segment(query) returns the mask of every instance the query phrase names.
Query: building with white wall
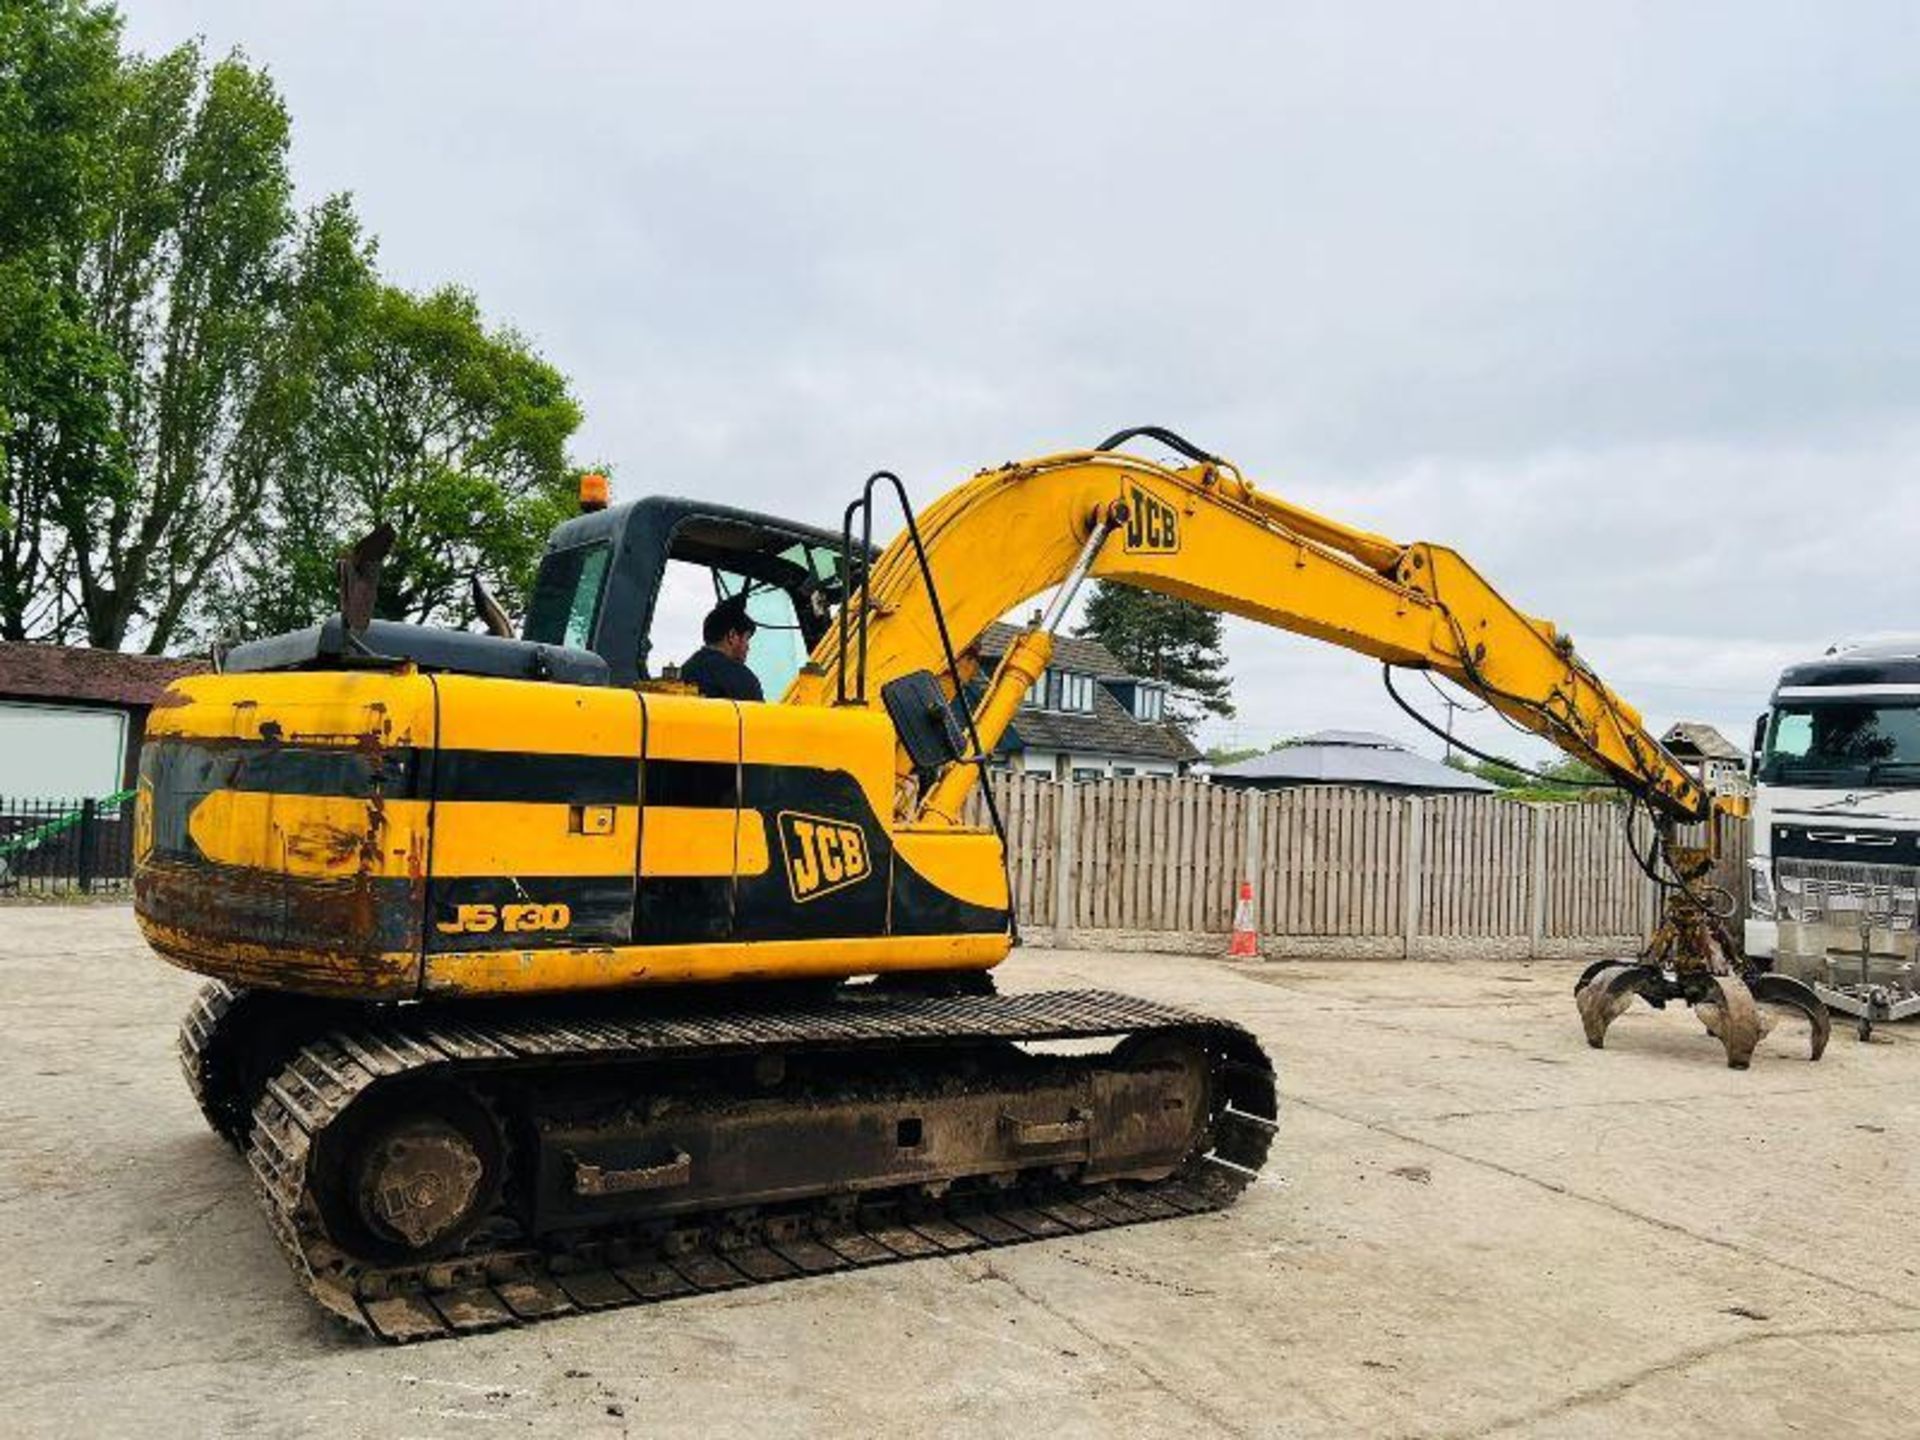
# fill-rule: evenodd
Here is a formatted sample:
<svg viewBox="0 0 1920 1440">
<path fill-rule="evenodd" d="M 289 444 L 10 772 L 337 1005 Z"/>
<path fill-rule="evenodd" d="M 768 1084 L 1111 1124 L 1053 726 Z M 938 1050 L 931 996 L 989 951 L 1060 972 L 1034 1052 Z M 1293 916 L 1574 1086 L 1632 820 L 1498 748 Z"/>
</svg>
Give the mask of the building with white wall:
<svg viewBox="0 0 1920 1440">
<path fill-rule="evenodd" d="M 170 681 L 209 668 L 204 660 L 133 655 L 80 647 L 0 642 L 0 802 L 102 799 L 133 786 L 147 714 Z"/>
<path fill-rule="evenodd" d="M 1053 661 L 995 750 L 996 763 L 1015 771 L 1045 774 L 1064 780 L 1184 775 L 1201 756 L 1190 740 L 1166 720 L 1167 687 L 1163 683 L 1128 674 L 1107 647 L 1090 638 L 1059 636 L 1055 641 Z M 1020 632 L 1012 625 L 995 624 L 982 636 L 977 647 L 989 672 Z"/>
</svg>

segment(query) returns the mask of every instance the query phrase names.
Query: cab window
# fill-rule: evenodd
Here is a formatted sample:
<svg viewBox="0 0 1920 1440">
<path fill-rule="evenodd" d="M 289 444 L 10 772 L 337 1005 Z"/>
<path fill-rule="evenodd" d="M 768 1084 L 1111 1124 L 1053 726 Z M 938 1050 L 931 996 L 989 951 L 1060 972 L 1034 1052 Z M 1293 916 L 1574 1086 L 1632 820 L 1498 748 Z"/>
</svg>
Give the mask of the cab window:
<svg viewBox="0 0 1920 1440">
<path fill-rule="evenodd" d="M 590 648 L 611 548 L 605 541 L 552 552 L 543 558 L 529 605 L 523 635 L 528 641 L 579 648 Z"/>
<path fill-rule="evenodd" d="M 1783 704 L 1775 708 L 1758 778 L 1767 783 L 1826 785 L 1874 784 L 1906 789 L 1920 782 L 1920 708 L 1910 700 L 1826 700 Z"/>
<path fill-rule="evenodd" d="M 716 604 L 741 601 L 756 626 L 746 660 L 768 701 L 780 699 L 809 658 L 810 652 L 832 626 L 837 607 L 846 591 L 837 545 L 798 538 L 754 517 L 692 515 L 680 522 L 672 533 L 660 579 L 651 600 L 647 633 L 641 640 L 638 671 L 642 677 L 666 677 L 701 648 L 703 621 Z"/>
<path fill-rule="evenodd" d="M 749 647 L 747 666 L 756 674 L 767 700 L 778 700 L 809 654 L 791 595 L 786 590 L 713 566 L 673 558 L 667 562 L 655 607 L 652 633 L 654 638 L 652 672 L 662 674 L 665 663 L 680 666 L 701 647 L 703 619 L 716 604 L 746 591 L 746 610 L 758 627 Z"/>
<path fill-rule="evenodd" d="M 728 598 L 746 590 L 746 610 L 758 627 L 749 650 L 747 664 L 760 681 L 764 693 L 769 700 L 778 700 L 809 656 L 793 601 L 788 591 L 747 581 L 742 577 L 714 571 L 716 599 Z"/>
</svg>

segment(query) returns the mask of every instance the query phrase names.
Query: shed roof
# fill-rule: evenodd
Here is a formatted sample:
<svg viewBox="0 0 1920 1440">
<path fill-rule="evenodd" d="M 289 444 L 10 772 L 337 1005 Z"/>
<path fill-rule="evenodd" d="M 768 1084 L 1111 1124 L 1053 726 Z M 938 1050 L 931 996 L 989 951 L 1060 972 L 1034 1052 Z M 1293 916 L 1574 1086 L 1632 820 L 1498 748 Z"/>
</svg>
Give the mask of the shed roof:
<svg viewBox="0 0 1920 1440">
<path fill-rule="evenodd" d="M 1381 733 L 1355 730 L 1329 729 L 1308 734 L 1295 741 L 1295 745 L 1320 745 L 1386 749 L 1406 751 L 1406 746 Z"/>
<path fill-rule="evenodd" d="M 1476 793 L 1493 793 L 1498 787 L 1479 777 L 1418 755 L 1384 736 L 1368 732 L 1323 731 L 1283 748 L 1215 769 L 1212 778 L 1219 783 L 1250 785 L 1339 784 L 1429 792 L 1440 791 Z"/>
<path fill-rule="evenodd" d="M 150 707 L 172 680 L 210 670 L 209 662 L 200 658 L 146 656 L 89 648 L 0 641 L 0 696 L 17 699 L 104 704 L 129 707 Z"/>
</svg>

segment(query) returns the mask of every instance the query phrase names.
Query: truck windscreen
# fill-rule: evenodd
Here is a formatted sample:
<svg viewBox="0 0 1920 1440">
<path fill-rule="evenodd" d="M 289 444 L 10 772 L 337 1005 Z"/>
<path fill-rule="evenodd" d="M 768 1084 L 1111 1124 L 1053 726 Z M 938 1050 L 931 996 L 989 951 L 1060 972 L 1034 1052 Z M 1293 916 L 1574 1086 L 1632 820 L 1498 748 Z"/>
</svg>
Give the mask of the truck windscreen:
<svg viewBox="0 0 1920 1440">
<path fill-rule="evenodd" d="M 1817 786 L 1877 785 L 1891 787 L 1920 787 L 1920 701 L 1837 700 L 1782 703 L 1773 709 L 1758 779 L 1764 783 Z"/>
</svg>

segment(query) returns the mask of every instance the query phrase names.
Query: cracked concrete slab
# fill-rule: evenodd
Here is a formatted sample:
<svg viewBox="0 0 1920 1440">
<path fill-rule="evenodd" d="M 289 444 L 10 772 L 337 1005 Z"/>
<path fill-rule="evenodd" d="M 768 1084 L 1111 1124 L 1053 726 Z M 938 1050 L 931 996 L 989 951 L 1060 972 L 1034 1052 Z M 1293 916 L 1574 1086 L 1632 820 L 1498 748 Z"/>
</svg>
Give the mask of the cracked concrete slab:
<svg viewBox="0 0 1920 1440">
<path fill-rule="evenodd" d="M 1001 973 L 1008 989 L 1102 985 L 1235 1017 L 1256 1030 L 1281 1068 L 1284 1126 L 1267 1176 L 1229 1213 L 549 1323 L 518 1332 L 394 1351 L 343 1337 L 296 1291 L 252 1201 L 241 1164 L 202 1127 L 172 1063 L 172 1030 L 196 982 L 150 957 L 122 908 L 0 910 L 0 974 L 14 1041 L 0 1056 L 0 1429 L 8 1435 L 490 1435 L 562 1428 L 573 1433 L 1208 1435 L 1598 1436 L 1603 1434 L 1920 1433 L 1920 1406 L 1901 1385 L 1920 1359 L 1920 1237 L 1913 1224 L 1920 1037 L 1897 1029 L 1870 1047 L 1840 1036 L 1817 1067 L 1776 1036 L 1745 1075 L 1728 1072 L 1689 1016 L 1640 1011 L 1616 1024 L 1604 1053 L 1586 1049 L 1570 999 L 1575 963 L 1240 963 L 1128 953 L 1020 951 Z"/>
</svg>

